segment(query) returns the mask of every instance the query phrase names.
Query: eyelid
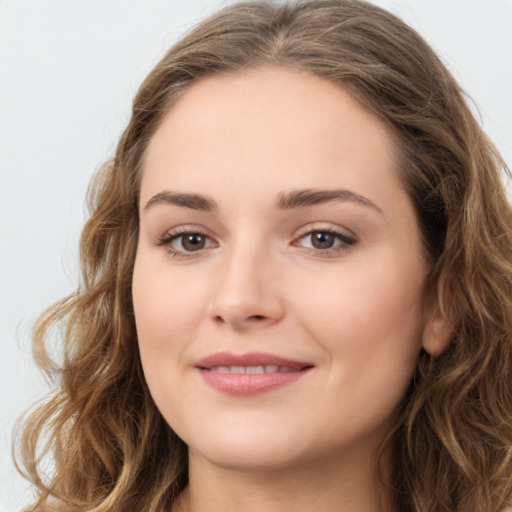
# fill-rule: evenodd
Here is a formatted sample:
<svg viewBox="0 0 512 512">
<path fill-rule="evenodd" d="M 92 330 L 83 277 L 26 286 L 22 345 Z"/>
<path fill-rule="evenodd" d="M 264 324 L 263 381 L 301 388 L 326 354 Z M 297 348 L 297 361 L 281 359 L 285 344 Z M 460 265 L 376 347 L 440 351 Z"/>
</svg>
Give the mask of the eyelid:
<svg viewBox="0 0 512 512">
<path fill-rule="evenodd" d="M 301 227 L 296 235 L 291 242 L 290 245 L 300 248 L 305 251 L 321 257 L 336 256 L 348 250 L 358 242 L 358 238 L 352 231 L 345 227 L 324 223 L 310 223 Z M 162 247 L 170 254 L 174 257 L 189 258 L 194 258 L 201 257 L 206 252 L 219 246 L 218 242 L 208 229 L 198 225 L 180 225 L 173 228 L 169 229 L 162 235 L 156 238 L 155 243 L 158 247 Z M 202 236 L 211 242 L 209 246 L 200 248 L 195 251 L 180 250 L 172 247 L 172 243 L 177 239 L 188 234 L 197 234 Z M 340 241 L 332 247 L 325 248 L 305 247 L 300 244 L 300 241 L 314 233 L 330 233 Z"/>
<path fill-rule="evenodd" d="M 162 235 L 157 237 L 155 241 L 155 246 L 162 247 L 174 257 L 190 258 L 199 257 L 209 250 L 215 247 L 218 247 L 218 243 L 208 230 L 203 227 L 195 225 L 181 225 L 174 228 L 169 229 Z M 214 243 L 214 247 L 207 247 L 201 248 L 196 251 L 175 250 L 171 245 L 173 241 L 187 234 L 195 234 L 200 235 Z"/>
<path fill-rule="evenodd" d="M 315 255 L 322 257 L 336 256 L 348 250 L 359 241 L 358 237 L 350 230 L 346 228 L 329 224 L 319 224 L 311 223 L 300 228 L 298 235 L 293 240 L 291 244 Z M 299 243 L 301 240 L 314 233 L 328 233 L 338 238 L 342 242 L 330 248 L 323 249 L 308 247 L 301 247 Z"/>
<path fill-rule="evenodd" d="M 320 222 L 315 223 L 309 223 L 303 226 L 298 229 L 298 233 L 295 239 L 298 239 L 312 232 L 326 232 L 338 235 L 343 238 L 347 238 L 355 241 L 359 241 L 357 235 L 352 231 L 344 226 L 334 225 L 330 223 Z"/>
</svg>

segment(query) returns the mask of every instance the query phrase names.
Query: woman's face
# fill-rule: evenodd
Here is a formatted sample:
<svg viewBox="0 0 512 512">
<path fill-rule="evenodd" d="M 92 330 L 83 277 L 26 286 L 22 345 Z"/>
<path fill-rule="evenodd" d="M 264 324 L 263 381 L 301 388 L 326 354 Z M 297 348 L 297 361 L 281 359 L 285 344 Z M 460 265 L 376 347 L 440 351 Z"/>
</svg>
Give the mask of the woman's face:
<svg viewBox="0 0 512 512">
<path fill-rule="evenodd" d="M 276 468 L 351 455 L 359 459 L 374 451 L 396 422 L 397 409 L 412 377 L 419 351 L 433 320 L 422 306 L 422 293 L 427 270 L 413 207 L 399 180 L 389 132 L 384 124 L 341 88 L 306 73 L 278 68 L 267 68 L 233 75 L 208 78 L 191 87 L 166 116 L 149 144 L 141 181 L 140 234 L 133 278 L 133 298 L 142 365 L 154 401 L 171 427 L 189 446 L 191 459 L 231 468 Z"/>
</svg>

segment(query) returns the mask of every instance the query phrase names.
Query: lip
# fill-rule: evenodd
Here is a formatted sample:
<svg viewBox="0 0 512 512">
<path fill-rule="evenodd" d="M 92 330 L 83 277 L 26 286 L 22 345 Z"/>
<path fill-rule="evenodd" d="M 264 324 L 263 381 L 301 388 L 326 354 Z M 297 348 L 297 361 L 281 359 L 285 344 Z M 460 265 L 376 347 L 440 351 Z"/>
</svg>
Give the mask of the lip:
<svg viewBox="0 0 512 512">
<path fill-rule="evenodd" d="M 231 395 L 243 397 L 253 396 L 283 387 L 300 379 L 308 373 L 314 367 L 310 362 L 294 360 L 266 353 L 253 352 L 244 354 L 235 354 L 227 352 L 221 352 L 206 357 L 198 361 L 195 366 L 208 386 L 218 391 Z M 220 370 L 220 367 L 255 367 L 257 366 L 286 367 L 286 372 L 258 373 L 230 373 Z"/>
</svg>

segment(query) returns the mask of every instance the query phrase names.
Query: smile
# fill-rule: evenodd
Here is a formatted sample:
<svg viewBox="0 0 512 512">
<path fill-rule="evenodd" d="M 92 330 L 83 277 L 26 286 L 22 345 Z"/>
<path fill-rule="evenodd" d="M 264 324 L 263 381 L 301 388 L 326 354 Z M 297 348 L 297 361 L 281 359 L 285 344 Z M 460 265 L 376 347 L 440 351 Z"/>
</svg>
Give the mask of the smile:
<svg viewBox="0 0 512 512">
<path fill-rule="evenodd" d="M 228 395 L 243 397 L 248 397 L 271 391 L 297 381 L 312 370 L 314 366 L 307 362 L 296 361 L 265 353 L 251 353 L 245 354 L 217 353 L 199 361 L 196 366 L 206 384 L 215 390 Z"/>
<path fill-rule="evenodd" d="M 266 373 L 270 374 L 275 373 L 281 373 L 296 372 L 298 368 L 287 367 L 289 366 L 266 365 L 264 366 L 261 365 L 257 366 L 217 366 L 209 368 L 205 370 L 223 373 L 237 374 L 241 374 L 245 373 L 250 374 L 262 374 Z"/>
</svg>

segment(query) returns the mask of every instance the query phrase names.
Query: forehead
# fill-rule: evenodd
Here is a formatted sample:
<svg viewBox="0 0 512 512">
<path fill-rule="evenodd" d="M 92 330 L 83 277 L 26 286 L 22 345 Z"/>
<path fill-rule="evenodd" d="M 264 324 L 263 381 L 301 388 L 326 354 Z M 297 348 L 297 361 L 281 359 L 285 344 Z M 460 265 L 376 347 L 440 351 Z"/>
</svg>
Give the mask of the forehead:
<svg viewBox="0 0 512 512">
<path fill-rule="evenodd" d="M 303 71 L 270 67 L 204 79 L 193 85 L 168 112 L 149 143 L 143 169 L 141 199 L 158 192 L 157 188 L 176 187 L 207 193 L 211 188 L 222 187 L 241 192 L 266 186 L 286 190 L 292 188 L 324 188 L 344 186 L 358 188 L 362 179 L 378 182 L 391 181 L 396 188 L 397 183 L 391 133 L 386 125 L 341 87 Z"/>
</svg>

